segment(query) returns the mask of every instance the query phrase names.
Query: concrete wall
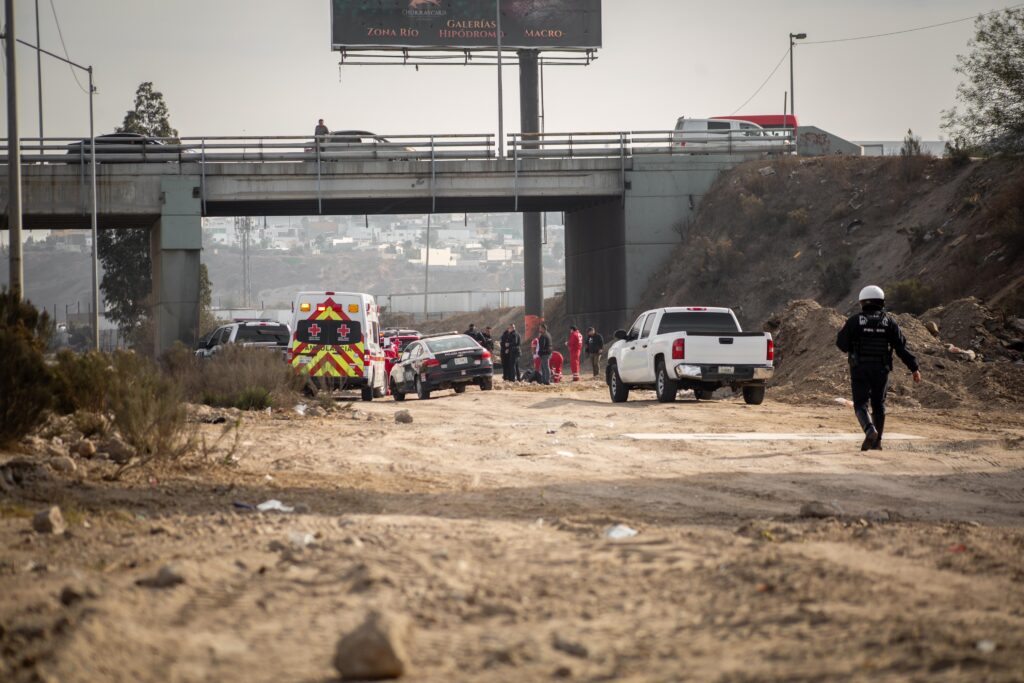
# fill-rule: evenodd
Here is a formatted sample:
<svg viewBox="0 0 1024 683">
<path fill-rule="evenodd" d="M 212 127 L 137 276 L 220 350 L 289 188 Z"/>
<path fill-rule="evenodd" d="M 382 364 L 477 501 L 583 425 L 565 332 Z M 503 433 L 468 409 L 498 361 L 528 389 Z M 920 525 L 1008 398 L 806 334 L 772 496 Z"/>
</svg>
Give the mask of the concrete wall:
<svg viewBox="0 0 1024 683">
<path fill-rule="evenodd" d="M 593 326 L 602 331 L 614 331 L 627 314 L 626 279 L 625 212 L 622 201 L 613 201 L 566 213 L 565 242 L 566 312 L 576 325 Z"/>
</svg>

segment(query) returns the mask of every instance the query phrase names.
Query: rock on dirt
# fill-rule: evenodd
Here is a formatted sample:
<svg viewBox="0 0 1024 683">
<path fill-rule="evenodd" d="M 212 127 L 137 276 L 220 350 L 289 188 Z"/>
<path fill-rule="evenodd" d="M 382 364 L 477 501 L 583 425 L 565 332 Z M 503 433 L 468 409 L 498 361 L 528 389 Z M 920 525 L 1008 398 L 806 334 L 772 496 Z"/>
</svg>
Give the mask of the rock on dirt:
<svg viewBox="0 0 1024 683">
<path fill-rule="evenodd" d="M 802 505 L 799 512 L 800 516 L 806 518 L 817 518 L 822 519 L 843 516 L 843 510 L 834 504 L 817 501 L 812 501 Z"/>
<path fill-rule="evenodd" d="M 408 670 L 408 657 L 406 653 L 405 641 L 409 633 L 409 621 L 402 616 L 380 612 L 372 612 L 356 630 L 342 637 L 337 646 L 334 662 L 336 668 L 343 679 L 376 680 L 400 678 Z"/>
<path fill-rule="evenodd" d="M 34 530 L 41 534 L 63 534 L 66 530 L 66 524 L 59 506 L 53 506 L 45 510 L 38 512 L 33 518 L 32 525 Z"/>
<path fill-rule="evenodd" d="M 99 449 L 107 453 L 110 460 L 117 464 L 127 464 L 134 456 L 134 450 L 119 437 L 114 436 L 108 438 L 103 441 Z"/>
<path fill-rule="evenodd" d="M 401 424 L 410 424 L 414 421 L 413 417 L 409 411 L 404 409 L 396 412 L 395 415 L 395 422 Z"/>
<path fill-rule="evenodd" d="M 84 439 L 77 444 L 74 450 L 77 455 L 84 458 L 91 458 L 95 456 L 97 452 L 96 444 L 92 441 L 87 439 Z"/>
<path fill-rule="evenodd" d="M 183 571 L 179 566 L 172 564 L 168 564 L 161 567 L 155 575 L 147 578 L 139 579 L 136 583 L 141 586 L 153 588 L 168 588 L 187 582 Z"/>
<path fill-rule="evenodd" d="M 77 466 L 73 459 L 66 455 L 59 455 L 50 458 L 48 462 L 49 466 L 56 471 L 68 474 L 74 473 L 77 469 Z"/>
</svg>

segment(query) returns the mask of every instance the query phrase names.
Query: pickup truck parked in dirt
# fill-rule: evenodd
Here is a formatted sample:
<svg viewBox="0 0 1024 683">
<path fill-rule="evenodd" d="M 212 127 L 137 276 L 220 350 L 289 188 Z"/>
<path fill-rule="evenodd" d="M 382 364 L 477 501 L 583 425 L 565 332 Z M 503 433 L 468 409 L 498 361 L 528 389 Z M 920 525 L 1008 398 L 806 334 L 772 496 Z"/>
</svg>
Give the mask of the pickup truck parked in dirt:
<svg viewBox="0 0 1024 683">
<path fill-rule="evenodd" d="M 726 308 L 690 307 L 672 307 L 652 310 L 641 314 L 628 332 L 619 329 L 615 334 L 617 340 L 609 350 L 606 378 L 612 402 L 626 402 L 631 389 L 654 389 L 659 402 L 673 402 L 679 389 L 692 389 L 698 399 L 709 400 L 716 389 L 726 386 L 742 390 L 746 404 L 759 404 L 763 402 L 766 382 L 773 376 L 774 343 L 770 334 L 763 332 L 743 332 L 733 312 Z"/>
</svg>

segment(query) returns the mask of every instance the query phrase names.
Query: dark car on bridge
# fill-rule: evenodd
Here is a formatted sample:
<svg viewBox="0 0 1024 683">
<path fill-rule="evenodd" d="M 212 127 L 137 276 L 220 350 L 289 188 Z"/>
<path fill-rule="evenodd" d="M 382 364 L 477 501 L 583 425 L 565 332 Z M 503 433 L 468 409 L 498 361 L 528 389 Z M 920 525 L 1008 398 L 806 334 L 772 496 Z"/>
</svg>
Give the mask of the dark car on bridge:
<svg viewBox="0 0 1024 683">
<path fill-rule="evenodd" d="M 391 371 L 389 384 L 391 393 L 397 401 L 405 400 L 406 394 L 415 392 L 419 399 L 429 399 L 432 391 L 452 389 L 457 393 L 463 393 L 468 385 L 476 385 L 486 392 L 492 389 L 493 365 L 491 353 L 483 348 L 469 336 L 452 332 L 424 337 L 408 344 Z"/>
</svg>

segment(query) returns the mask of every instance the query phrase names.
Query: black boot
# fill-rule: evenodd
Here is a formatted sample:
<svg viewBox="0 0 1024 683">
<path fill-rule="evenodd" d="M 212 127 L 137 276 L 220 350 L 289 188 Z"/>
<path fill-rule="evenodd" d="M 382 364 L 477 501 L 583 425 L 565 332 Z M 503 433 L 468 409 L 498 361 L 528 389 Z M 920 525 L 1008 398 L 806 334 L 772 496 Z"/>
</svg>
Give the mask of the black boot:
<svg viewBox="0 0 1024 683">
<path fill-rule="evenodd" d="M 870 449 L 875 449 L 879 443 L 880 437 L 877 431 L 873 425 L 869 425 L 865 433 L 866 435 L 861 447 L 861 451 L 866 451 Z"/>
</svg>

